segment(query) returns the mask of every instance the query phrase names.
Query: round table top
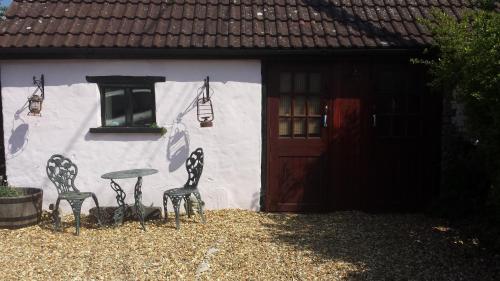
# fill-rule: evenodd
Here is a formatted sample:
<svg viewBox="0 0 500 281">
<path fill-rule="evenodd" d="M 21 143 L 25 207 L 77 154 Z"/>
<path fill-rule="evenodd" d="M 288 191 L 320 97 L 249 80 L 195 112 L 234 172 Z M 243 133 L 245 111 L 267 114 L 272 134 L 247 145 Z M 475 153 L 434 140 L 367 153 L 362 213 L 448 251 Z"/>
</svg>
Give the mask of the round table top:
<svg viewBox="0 0 500 281">
<path fill-rule="evenodd" d="M 151 175 L 159 172 L 155 169 L 132 169 L 130 170 L 115 171 L 113 172 L 107 173 L 102 175 L 101 178 L 106 179 L 120 179 L 133 178 Z"/>
</svg>

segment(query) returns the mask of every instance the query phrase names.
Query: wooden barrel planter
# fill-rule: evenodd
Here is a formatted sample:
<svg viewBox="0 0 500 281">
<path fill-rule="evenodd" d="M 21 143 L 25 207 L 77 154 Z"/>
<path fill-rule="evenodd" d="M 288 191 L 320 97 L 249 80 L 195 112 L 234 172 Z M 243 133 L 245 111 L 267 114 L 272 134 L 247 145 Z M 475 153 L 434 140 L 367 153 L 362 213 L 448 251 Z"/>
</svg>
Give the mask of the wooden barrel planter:
<svg viewBox="0 0 500 281">
<path fill-rule="evenodd" d="M 0 197 L 0 228 L 7 228 L 11 229 L 20 228 L 36 224 L 40 222 L 42 211 L 42 203 L 43 193 L 42 189 L 36 188 L 16 188 L 22 195 L 15 197 Z"/>
</svg>

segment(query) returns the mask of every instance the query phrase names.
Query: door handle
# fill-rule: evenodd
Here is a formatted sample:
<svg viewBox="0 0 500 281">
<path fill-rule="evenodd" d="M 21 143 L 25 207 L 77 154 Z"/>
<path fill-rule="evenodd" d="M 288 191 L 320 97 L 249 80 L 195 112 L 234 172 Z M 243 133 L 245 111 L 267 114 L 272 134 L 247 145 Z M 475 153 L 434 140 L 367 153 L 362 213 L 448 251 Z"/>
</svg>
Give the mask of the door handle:
<svg viewBox="0 0 500 281">
<path fill-rule="evenodd" d="M 325 105 L 324 109 L 324 113 L 322 117 L 323 128 L 327 128 L 328 124 L 328 105 Z"/>
<path fill-rule="evenodd" d="M 377 116 L 376 114 L 372 114 L 372 127 L 376 127 L 377 125 Z"/>
</svg>

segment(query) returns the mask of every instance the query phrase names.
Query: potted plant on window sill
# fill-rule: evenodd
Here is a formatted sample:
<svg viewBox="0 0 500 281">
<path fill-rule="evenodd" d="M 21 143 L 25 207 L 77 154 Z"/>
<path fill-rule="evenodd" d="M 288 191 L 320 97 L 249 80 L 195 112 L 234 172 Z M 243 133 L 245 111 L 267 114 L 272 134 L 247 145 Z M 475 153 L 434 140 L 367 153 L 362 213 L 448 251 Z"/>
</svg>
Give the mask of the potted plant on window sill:
<svg viewBox="0 0 500 281">
<path fill-rule="evenodd" d="M 42 189 L 25 187 L 11 187 L 6 184 L 0 186 L 0 228 L 7 228 L 14 229 L 34 225 L 39 223 L 41 219 L 42 209 L 42 203 L 43 193 Z"/>
<path fill-rule="evenodd" d="M 161 135 L 162 136 L 163 136 L 167 133 L 167 129 L 166 128 L 162 126 L 158 126 L 158 124 L 157 123 L 153 123 L 148 127 L 155 129 L 159 129 L 159 131 Z"/>
</svg>

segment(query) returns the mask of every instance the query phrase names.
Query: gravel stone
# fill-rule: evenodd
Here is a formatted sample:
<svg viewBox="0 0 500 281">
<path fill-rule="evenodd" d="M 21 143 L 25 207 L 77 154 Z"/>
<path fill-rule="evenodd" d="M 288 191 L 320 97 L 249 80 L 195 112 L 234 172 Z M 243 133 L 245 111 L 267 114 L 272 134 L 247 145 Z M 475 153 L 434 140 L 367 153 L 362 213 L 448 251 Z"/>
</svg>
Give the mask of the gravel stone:
<svg viewBox="0 0 500 281">
<path fill-rule="evenodd" d="M 166 223 L 162 221 L 150 221 L 146 223 L 147 232 L 142 231 L 137 221 L 129 221 L 119 228 L 107 227 L 97 228 L 88 217 L 83 216 L 80 236 L 75 236 L 73 216 L 63 217 L 64 232 L 54 232 L 47 215 L 39 225 L 16 230 L 0 230 L 1 256 L 0 279 L 5 280 L 252 280 L 496 280 L 500 273 L 500 255 L 495 256 L 484 249 L 476 237 L 464 237 L 444 221 L 419 215 L 383 214 L 376 215 L 359 212 L 338 212 L 327 214 L 286 214 L 264 213 L 240 210 L 206 211 L 207 223 L 201 224 L 198 217 L 181 216 L 181 229 L 177 232 L 172 215 Z M 197 273 L 198 267 L 205 261 L 209 268 Z"/>
</svg>

